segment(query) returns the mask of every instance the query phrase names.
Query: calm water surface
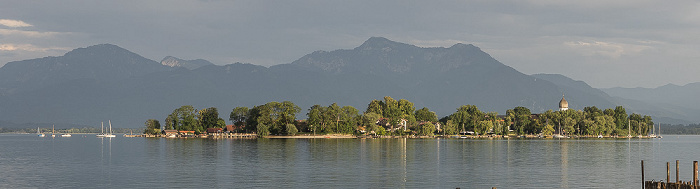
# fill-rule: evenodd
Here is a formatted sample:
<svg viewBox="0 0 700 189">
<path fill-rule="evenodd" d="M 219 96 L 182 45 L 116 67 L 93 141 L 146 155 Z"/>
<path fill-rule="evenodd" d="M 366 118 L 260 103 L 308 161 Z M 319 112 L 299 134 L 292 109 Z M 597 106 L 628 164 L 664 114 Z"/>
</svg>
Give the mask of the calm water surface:
<svg viewBox="0 0 700 189">
<path fill-rule="evenodd" d="M 97 138 L 93 135 L 74 135 L 70 138 L 50 137 L 40 138 L 35 135 L 0 135 L 0 188 L 185 188 L 197 187 L 240 188 L 429 188 L 639 188 L 641 184 L 640 160 L 645 160 L 646 179 L 665 179 L 665 162 L 669 161 L 674 168 L 676 159 L 681 161 L 681 180 L 690 180 L 692 173 L 692 161 L 700 160 L 700 136 L 666 136 L 662 139 L 540 140 L 391 139 L 198 139 L 124 138 L 120 136 L 112 139 Z"/>
</svg>

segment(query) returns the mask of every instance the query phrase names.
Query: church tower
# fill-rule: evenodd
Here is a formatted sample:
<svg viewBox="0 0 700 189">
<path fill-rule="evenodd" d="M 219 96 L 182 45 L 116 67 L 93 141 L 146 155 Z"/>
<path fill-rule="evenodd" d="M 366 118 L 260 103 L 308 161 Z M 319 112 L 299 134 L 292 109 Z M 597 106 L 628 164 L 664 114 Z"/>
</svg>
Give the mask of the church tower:
<svg viewBox="0 0 700 189">
<path fill-rule="evenodd" d="M 568 103 L 564 97 L 564 95 L 562 95 L 562 98 L 559 103 L 559 111 L 563 111 L 568 110 Z"/>
</svg>

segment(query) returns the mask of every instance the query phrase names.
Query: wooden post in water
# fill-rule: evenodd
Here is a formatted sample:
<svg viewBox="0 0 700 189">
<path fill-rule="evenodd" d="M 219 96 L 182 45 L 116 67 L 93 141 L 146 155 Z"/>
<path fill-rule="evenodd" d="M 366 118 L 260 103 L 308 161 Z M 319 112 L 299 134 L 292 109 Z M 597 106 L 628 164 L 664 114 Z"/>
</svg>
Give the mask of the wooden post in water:
<svg viewBox="0 0 700 189">
<path fill-rule="evenodd" d="M 644 179 L 645 181 L 644 176 L 644 162 L 645 161 L 641 160 L 641 168 L 642 184 L 642 189 L 645 189 L 645 184 Z"/>
<path fill-rule="evenodd" d="M 670 181 L 670 164 L 668 161 L 666 165 L 667 165 L 666 169 L 667 167 L 667 175 L 666 184 L 667 186 Z"/>
<path fill-rule="evenodd" d="M 679 183 L 679 160 L 676 160 L 676 182 L 674 183 Z"/>
<path fill-rule="evenodd" d="M 696 187 L 698 186 L 698 161 L 694 161 L 693 164 L 693 186 Z"/>
</svg>

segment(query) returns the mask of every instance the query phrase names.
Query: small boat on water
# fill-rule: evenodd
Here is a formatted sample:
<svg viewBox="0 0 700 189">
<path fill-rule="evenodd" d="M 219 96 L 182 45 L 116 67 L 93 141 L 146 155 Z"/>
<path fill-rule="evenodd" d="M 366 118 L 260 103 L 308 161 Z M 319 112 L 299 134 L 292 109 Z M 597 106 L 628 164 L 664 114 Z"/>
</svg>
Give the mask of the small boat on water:
<svg viewBox="0 0 700 189">
<path fill-rule="evenodd" d="M 552 136 L 554 137 L 552 138 L 570 138 L 567 136 L 558 134 L 556 134 Z"/>
<path fill-rule="evenodd" d="M 40 128 L 38 126 L 37 131 L 38 138 L 39 137 L 45 137 L 45 134 L 44 134 L 40 132 Z"/>
<path fill-rule="evenodd" d="M 113 138 L 117 136 L 113 134 L 112 133 L 111 120 L 107 120 L 109 121 L 109 133 L 104 135 L 104 137 L 111 138 Z"/>
<path fill-rule="evenodd" d="M 603 136 L 602 135 L 598 135 L 597 138 L 603 138 Z"/>
<path fill-rule="evenodd" d="M 64 133 L 66 134 L 62 134 L 61 137 L 72 137 L 72 135 L 68 133 Z"/>
<path fill-rule="evenodd" d="M 52 130 L 51 134 L 52 132 L 51 136 L 54 137 L 55 137 L 55 133 L 54 135 L 55 131 L 55 125 L 52 125 Z"/>
<path fill-rule="evenodd" d="M 105 137 L 104 130 L 104 125 L 102 121 L 101 123 L 101 133 L 96 135 L 96 137 L 103 138 L 101 137 Z"/>
</svg>

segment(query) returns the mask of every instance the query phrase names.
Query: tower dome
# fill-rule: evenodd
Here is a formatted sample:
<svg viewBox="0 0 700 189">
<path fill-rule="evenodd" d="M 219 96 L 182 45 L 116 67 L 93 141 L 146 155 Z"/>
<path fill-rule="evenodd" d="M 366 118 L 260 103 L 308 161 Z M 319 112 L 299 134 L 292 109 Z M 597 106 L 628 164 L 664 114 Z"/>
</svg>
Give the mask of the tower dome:
<svg viewBox="0 0 700 189">
<path fill-rule="evenodd" d="M 559 111 L 563 111 L 568 110 L 568 103 L 564 97 L 563 95 L 562 98 L 559 103 Z"/>
</svg>

